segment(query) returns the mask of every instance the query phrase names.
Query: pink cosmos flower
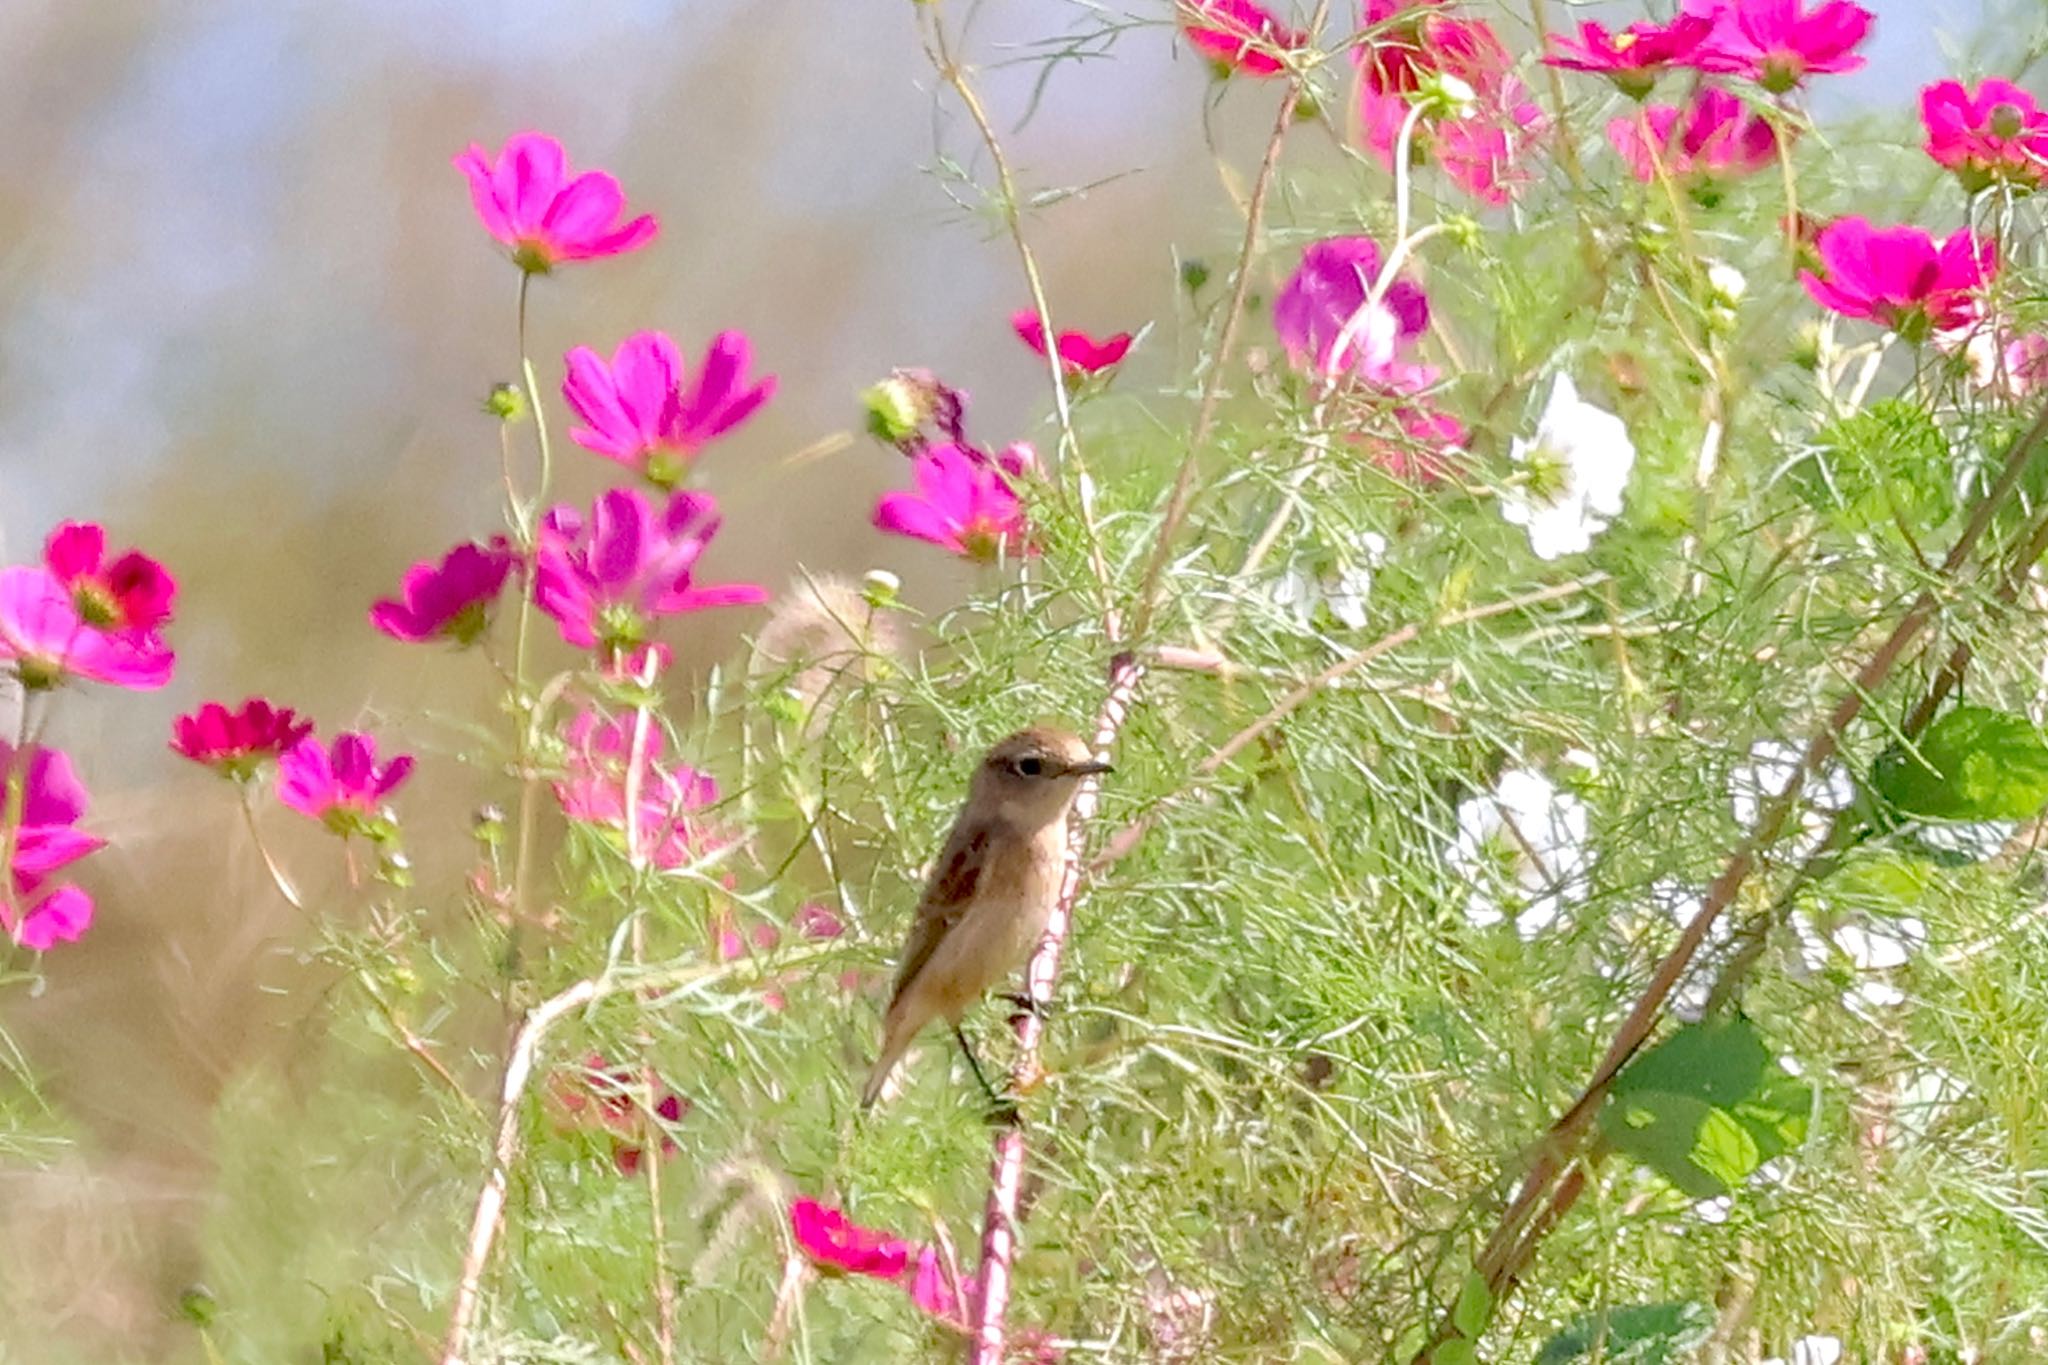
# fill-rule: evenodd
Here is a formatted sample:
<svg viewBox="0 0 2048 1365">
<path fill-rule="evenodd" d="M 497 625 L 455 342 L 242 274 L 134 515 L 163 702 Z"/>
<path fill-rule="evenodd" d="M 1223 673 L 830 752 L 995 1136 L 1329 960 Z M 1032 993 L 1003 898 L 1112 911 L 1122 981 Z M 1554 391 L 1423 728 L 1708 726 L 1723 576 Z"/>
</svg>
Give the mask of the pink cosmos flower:
<svg viewBox="0 0 2048 1365">
<path fill-rule="evenodd" d="M 1768 118 L 1747 114 L 1740 99 L 1724 90 L 1708 87 L 1701 89 L 1687 109 L 1663 105 L 1646 106 L 1636 115 L 1615 118 L 1607 126 L 1607 136 L 1639 182 L 1655 182 L 1659 161 L 1673 181 L 1699 198 L 1713 195 L 1716 180 L 1753 173 L 1773 165 L 1777 154 L 1776 132 Z"/>
<path fill-rule="evenodd" d="M 2016 335 L 1980 323 L 1956 330 L 1935 333 L 1933 343 L 1945 353 L 1960 357 L 1970 384 L 1991 396 L 2009 401 L 2023 400 L 2048 387 L 2048 335 L 2039 332 Z"/>
<path fill-rule="evenodd" d="M 374 839 L 388 836 L 390 826 L 383 812 L 384 800 L 407 779 L 415 763 L 410 755 L 400 755 L 379 766 L 374 738 L 350 731 L 336 737 L 330 749 L 309 734 L 279 756 L 277 794 L 283 804 L 325 824 L 341 835 L 363 834 Z"/>
<path fill-rule="evenodd" d="M 1254 0 L 1177 0 L 1180 27 L 1188 42 L 1210 60 L 1222 76 L 1237 70 L 1258 77 L 1271 76 L 1286 69 L 1280 55 L 1306 47 L 1308 35 L 1283 25 L 1274 14 Z"/>
<path fill-rule="evenodd" d="M 840 1211 L 808 1198 L 797 1198 L 790 1207 L 791 1229 L 798 1245 L 818 1268 L 829 1273 L 862 1275 L 893 1281 L 904 1274 L 912 1253 L 911 1244 L 882 1232 L 854 1224 Z"/>
<path fill-rule="evenodd" d="M 32 690 L 49 689 L 69 675 L 139 690 L 159 688 L 170 680 L 175 655 L 151 629 L 107 630 L 91 624 L 79 610 L 77 594 L 47 568 L 31 566 L 0 567 L 0 664 L 11 662 L 21 685 Z"/>
<path fill-rule="evenodd" d="M 97 524 L 68 522 L 57 527 L 45 541 L 44 565 L 73 595 L 78 614 L 91 626 L 111 632 L 153 632 L 169 621 L 175 601 L 176 582 L 158 562 L 134 549 L 107 560 L 104 529 Z"/>
<path fill-rule="evenodd" d="M 1411 155 L 1433 158 L 1453 182 L 1485 203 L 1506 205 L 1529 176 L 1521 162 L 1547 121 L 1513 71 L 1512 58 L 1487 22 L 1446 17 L 1432 4 L 1401 5 L 1397 0 L 1365 0 L 1362 17 L 1375 36 L 1351 50 L 1360 72 L 1359 107 L 1366 149 L 1391 170 L 1414 102 L 1431 82 L 1451 78 L 1471 90 L 1470 113 L 1422 117 L 1411 136 Z"/>
<path fill-rule="evenodd" d="M 490 235 L 511 249 L 512 260 L 528 273 L 548 273 L 559 263 L 603 258 L 634 250 L 652 241 L 658 231 L 655 218 L 645 214 L 619 226 L 625 195 L 613 176 L 598 170 L 571 177 L 564 150 L 556 139 L 535 133 L 513 135 L 495 160 L 478 144 L 454 158 L 454 164 L 469 180 L 475 209 Z"/>
<path fill-rule="evenodd" d="M 874 526 L 885 532 L 927 541 L 961 557 L 987 564 L 1003 554 L 1031 554 L 1026 513 L 1004 467 L 960 445 L 945 443 L 932 446 L 914 460 L 915 491 L 892 491 L 879 498 L 873 513 Z"/>
<path fill-rule="evenodd" d="M 263 762 L 272 760 L 307 737 L 313 728 L 312 721 L 300 719 L 291 708 L 276 707 L 262 698 L 250 698 L 233 712 L 219 702 L 207 702 L 195 711 L 175 718 L 170 747 L 182 756 L 209 767 L 228 779 L 240 781 L 251 777 Z"/>
<path fill-rule="evenodd" d="M 1078 330 L 1068 330 L 1057 333 L 1056 343 L 1063 370 L 1070 375 L 1093 375 L 1114 367 L 1124 359 L 1133 341 L 1132 333 L 1120 332 L 1099 341 Z M 1042 319 L 1035 310 L 1025 309 L 1015 313 L 1011 320 L 1013 328 L 1026 345 L 1043 358 L 1046 354 L 1046 341 Z"/>
<path fill-rule="evenodd" d="M 1274 300 L 1273 323 L 1291 364 L 1329 381 L 1351 377 L 1374 387 L 1400 393 L 1412 393 L 1433 383 L 1437 371 L 1408 359 L 1408 348 L 1429 327 L 1429 306 L 1423 289 L 1406 279 L 1390 280 L 1381 299 L 1369 297 L 1382 269 L 1381 252 L 1372 237 L 1355 236 L 1326 239 L 1308 246 L 1297 269 Z"/>
<path fill-rule="evenodd" d="M 838 915 L 824 905 L 808 904 L 799 909 L 793 918 L 792 925 L 803 938 L 814 940 L 828 940 L 840 937 L 845 931 L 845 925 Z"/>
<path fill-rule="evenodd" d="M 690 1101 L 657 1081 L 650 1112 L 643 1110 L 639 1093 L 645 1074 L 630 1068 L 612 1068 L 601 1054 L 593 1052 L 578 1066 L 561 1068 L 551 1079 L 548 1091 L 560 1128 L 593 1127 L 609 1135 L 614 1163 L 621 1175 L 634 1176 L 641 1168 L 648 1133 L 660 1131 L 660 1153 L 665 1159 L 680 1148 L 660 1125 L 680 1123 L 693 1107 Z"/>
<path fill-rule="evenodd" d="M 1550 51 L 1543 59 L 1546 65 L 1604 75 L 1630 97 L 1639 100 L 1648 95 L 1658 77 L 1673 66 L 1683 65 L 1714 28 L 1713 20 L 1699 14 L 1681 14 L 1669 24 L 1635 22 L 1619 33 L 1611 33 L 1603 23 L 1584 21 L 1577 40 L 1556 33 L 1549 37 Z"/>
<path fill-rule="evenodd" d="M 1821 230 L 1815 246 L 1826 275 L 1802 270 L 1801 280 L 1812 299 L 1842 316 L 1876 321 L 1911 341 L 1924 340 L 1929 331 L 1962 327 L 1980 315 L 1979 290 L 1997 273 L 1996 244 L 1963 228 L 1939 243 L 1922 228 L 1906 225 L 1878 229 L 1859 216 L 1838 219 Z"/>
<path fill-rule="evenodd" d="M 1853 51 L 1866 39 L 1875 16 L 1850 0 L 1823 0 L 1808 13 L 1802 0 L 1685 0 L 1684 14 L 1713 19 L 1714 29 L 1692 54 L 1691 63 L 1703 71 L 1740 76 L 1774 93 L 1786 93 L 1801 84 L 1808 75 L 1850 72 L 1865 66 L 1865 59 Z"/>
<path fill-rule="evenodd" d="M 1442 482 L 1464 453 L 1463 447 L 1468 435 L 1465 425 L 1453 416 L 1428 406 L 1399 407 L 1392 415 L 1403 435 L 1398 439 L 1362 434 L 1351 438 L 1374 464 L 1396 479 L 1426 486 Z"/>
<path fill-rule="evenodd" d="M 466 543 L 454 547 L 437 563 L 428 560 L 413 565 L 401 579 L 400 598 L 379 600 L 370 610 L 370 621 L 378 630 L 395 639 L 412 643 L 444 638 L 460 645 L 473 644 L 489 626 L 490 611 L 518 561 L 507 538 L 499 535 L 486 544 Z"/>
<path fill-rule="evenodd" d="M 750 343 L 742 332 L 726 330 L 713 339 L 694 382 L 684 391 L 684 367 L 676 342 L 660 332 L 641 332 L 622 341 L 609 364 L 587 346 L 569 351 L 563 395 L 584 425 L 571 430 L 570 438 L 588 450 L 635 469 L 658 488 L 673 488 L 687 473 L 690 464 L 705 445 L 744 422 L 775 393 L 776 377 L 770 374 L 750 383 L 746 374 L 752 363 Z"/>
<path fill-rule="evenodd" d="M 677 491 L 659 505 L 639 489 L 613 489 L 598 497 L 587 520 L 574 506 L 558 505 L 542 518 L 535 555 L 534 602 L 556 621 L 564 640 L 573 645 L 614 655 L 643 645 L 657 618 L 720 606 L 752 604 L 766 600 L 766 590 L 753 584 L 698 585 L 693 578 L 695 564 L 720 528 L 715 499 L 708 494 Z"/>
<path fill-rule="evenodd" d="M 104 840 L 75 828 L 87 810 L 87 794 L 63 751 L 42 747 L 31 749 L 25 763 L 17 761 L 14 747 L 0 740 L 0 789 L 20 783 L 20 824 L 15 828 L 7 886 L 0 888 L 0 925 L 19 945 L 45 952 L 57 943 L 76 941 L 90 924 L 95 908 L 90 895 L 74 885 L 51 883 L 54 873 L 104 846 Z"/>
<path fill-rule="evenodd" d="M 666 740 L 662 726 L 650 722 L 643 737 L 639 779 L 637 830 L 641 849 L 651 865 L 668 870 L 685 866 L 735 841 L 732 834 L 701 813 L 718 804 L 721 792 L 713 776 L 687 765 L 662 763 Z M 611 718 L 588 708 L 571 719 L 561 734 L 565 747 L 564 775 L 553 784 L 557 799 L 569 819 L 606 827 L 624 836 L 635 719 L 629 712 Z"/>
<path fill-rule="evenodd" d="M 1967 192 L 1974 193 L 1999 180 L 2033 190 L 2048 182 L 2048 116 L 2029 92 L 2009 82 L 1993 78 L 1983 81 L 1973 95 L 1959 81 L 1947 80 L 1930 85 L 1922 91 L 1921 104 L 1928 156 L 1957 175 Z"/>
</svg>

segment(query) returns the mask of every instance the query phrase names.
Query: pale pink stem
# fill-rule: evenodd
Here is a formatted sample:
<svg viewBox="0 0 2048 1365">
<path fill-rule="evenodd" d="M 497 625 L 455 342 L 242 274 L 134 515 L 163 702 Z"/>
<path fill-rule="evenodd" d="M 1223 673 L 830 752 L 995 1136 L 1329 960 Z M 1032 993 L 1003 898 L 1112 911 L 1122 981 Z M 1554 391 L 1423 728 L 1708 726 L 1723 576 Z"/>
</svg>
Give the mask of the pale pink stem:
<svg viewBox="0 0 2048 1365">
<path fill-rule="evenodd" d="M 1005 1349 L 1005 1319 L 1010 1289 L 1010 1270 L 1017 1242 L 1018 1212 L 1026 1152 L 1022 1126 L 1013 1123 L 1002 1128 L 995 1139 L 989 1193 L 984 1213 L 979 1292 L 974 1303 L 970 1365 L 1002 1365 Z M 1084 865 L 1082 854 L 1087 830 L 1099 803 L 1099 783 L 1093 776 L 1083 781 L 1069 819 L 1069 846 L 1059 894 L 1043 936 L 1026 969 L 1026 994 L 1040 1008 L 1052 1000 Z M 1109 687 L 1096 721 L 1093 743 L 1097 755 L 1110 753 L 1131 709 L 1144 669 L 1133 654 L 1123 652 L 1111 662 Z M 1014 1090 L 1027 1089 L 1037 1076 L 1043 1008 L 1021 1011 L 1014 1022 L 1020 1052 L 1012 1073 Z"/>
</svg>

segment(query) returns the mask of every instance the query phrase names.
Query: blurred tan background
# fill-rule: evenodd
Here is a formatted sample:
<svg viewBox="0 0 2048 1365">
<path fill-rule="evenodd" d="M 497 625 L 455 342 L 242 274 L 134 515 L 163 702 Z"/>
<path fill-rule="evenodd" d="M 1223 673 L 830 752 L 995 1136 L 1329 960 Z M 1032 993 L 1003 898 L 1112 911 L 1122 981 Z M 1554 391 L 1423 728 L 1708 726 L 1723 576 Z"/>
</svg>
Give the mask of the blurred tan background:
<svg viewBox="0 0 2048 1365">
<path fill-rule="evenodd" d="M 409 0 L 5 0 L 0 28 L 0 543 L 24 559 L 60 518 L 92 518 L 166 561 L 181 580 L 177 681 L 157 695 L 80 691 L 62 697 L 50 735 L 77 757 L 112 847 L 85 866 L 100 916 L 86 942 L 49 957 L 46 990 L 13 992 L 4 1014 L 78 1143 L 53 1176 L 0 1170 L 0 1283 L 29 1295 L 39 1267 L 74 1259 L 100 1271 L 44 1309 L 69 1331 L 101 1330 L 145 1353 L 192 1268 L 187 1233 L 206 1192 L 212 1101 L 243 1067 L 283 1064 L 299 1016 L 293 916 L 263 881 L 227 792 L 165 751 L 170 717 L 203 699 L 265 693 L 336 728 L 364 719 L 427 756 L 407 800 L 425 885 L 455 876 L 470 785 L 453 761 L 456 719 L 490 714 L 487 671 L 479 660 L 382 640 L 364 616 L 408 564 L 495 525 L 496 433 L 477 405 L 491 383 L 516 377 L 513 271 L 476 224 L 452 154 L 529 127 L 561 137 L 577 166 L 610 168 L 663 229 L 654 248 L 536 283 L 534 359 L 559 423 L 560 353 L 650 326 L 670 331 L 693 358 L 716 329 L 744 328 L 782 389 L 763 414 L 705 456 L 702 475 L 728 512 L 709 572 L 781 585 L 793 569 L 904 572 L 915 600 L 942 606 L 960 581 L 935 550 L 873 533 L 866 508 L 903 467 L 869 441 L 797 468 L 786 457 L 858 422 L 855 394 L 894 365 L 926 365 L 973 392 L 975 429 L 991 443 L 1034 434 L 1044 376 L 1005 322 L 1028 299 L 1008 244 L 956 199 L 943 162 L 988 174 L 966 119 L 933 89 L 909 3 Z M 1030 45 L 1098 21 L 1059 0 L 947 1 L 1027 192 L 1091 184 L 1031 219 L 1059 321 L 1099 332 L 1160 324 L 1120 381 L 1132 393 L 1167 381 L 1176 349 L 1174 255 L 1227 257 L 1241 229 L 1206 143 L 1246 175 L 1269 122 L 1274 89 L 1240 82 L 1218 102 L 1206 69 L 1171 42 L 1168 0 L 1130 6 L 1158 24 L 1124 33 L 1109 59 L 1053 66 L 1030 121 L 1019 123 L 1045 70 Z M 1968 31 L 1975 5 L 1883 4 L 1873 67 L 1828 98 L 1897 100 L 1943 69 L 1932 28 Z M 691 664 L 728 656 L 755 618 L 727 611 L 670 634 Z M 274 812 L 281 848 L 316 897 L 336 874 L 331 846 Z M 616 469 L 561 442 L 561 493 L 586 500 Z"/>
</svg>

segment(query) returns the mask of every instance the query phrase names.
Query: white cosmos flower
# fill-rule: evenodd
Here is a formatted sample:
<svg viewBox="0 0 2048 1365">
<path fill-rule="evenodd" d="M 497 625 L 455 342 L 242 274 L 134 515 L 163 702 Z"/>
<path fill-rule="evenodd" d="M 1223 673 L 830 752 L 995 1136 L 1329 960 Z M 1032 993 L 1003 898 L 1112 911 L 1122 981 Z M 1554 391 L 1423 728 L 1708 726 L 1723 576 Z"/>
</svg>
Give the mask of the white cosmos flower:
<svg viewBox="0 0 2048 1365">
<path fill-rule="evenodd" d="M 1907 964 L 1928 939 L 1924 922 L 1909 916 L 1884 919 L 1858 915 L 1823 935 L 1804 912 L 1795 911 L 1788 917 L 1802 963 L 1810 973 L 1826 969 L 1837 951 L 1847 958 L 1857 977 L 1842 997 L 1845 1004 L 1885 1008 L 1904 1003 L 1907 995 L 1884 974 Z"/>
<path fill-rule="evenodd" d="M 1760 740 L 1751 745 L 1748 759 L 1729 774 L 1730 807 L 1737 825 L 1746 831 L 1753 827 L 1767 801 L 1782 793 L 1799 772 L 1804 752 L 1801 746 L 1780 740 Z M 1832 815 L 1850 806 L 1855 794 L 1853 779 L 1839 764 L 1831 764 L 1803 790 L 1803 805 L 1798 814 L 1801 833 L 1797 846 L 1802 853 L 1813 851 L 1825 839 Z"/>
<path fill-rule="evenodd" d="M 2019 823 L 2009 821 L 1986 821 L 1971 823 L 1923 823 L 1915 827 L 1915 836 L 1925 845 L 1943 852 L 1959 854 L 1976 861 L 1987 860 L 1999 854 L 2018 831 Z"/>
<path fill-rule="evenodd" d="M 1789 1357 L 1774 1357 L 1761 1361 L 1758 1365 L 1837 1365 L 1842 1358 L 1844 1349 L 1839 1338 L 1825 1335 L 1808 1335 L 1793 1344 Z"/>
<path fill-rule="evenodd" d="M 1324 602 L 1337 621 L 1353 630 L 1362 629 L 1367 623 L 1367 602 L 1377 567 L 1384 562 L 1387 545 L 1385 537 L 1374 531 L 1365 531 L 1359 535 L 1352 559 L 1324 584 Z"/>
<path fill-rule="evenodd" d="M 1541 774 L 1524 768 L 1502 772 L 1493 791 L 1466 797 L 1457 808 L 1458 831 L 1446 855 L 1449 865 L 1470 884 L 1465 915 L 1474 926 L 1485 928 L 1510 919 L 1523 939 L 1533 939 L 1555 924 L 1567 908 L 1583 902 L 1588 894 L 1588 810 L 1581 798 L 1560 790 Z"/>
<path fill-rule="evenodd" d="M 1525 478 L 1502 493 L 1503 519 L 1526 529 L 1533 553 L 1548 561 L 1589 549 L 1594 535 L 1619 514 L 1636 453 L 1623 422 L 1615 415 L 1580 399 L 1571 377 L 1559 373 L 1532 440 L 1514 439 L 1510 459 L 1524 468 Z"/>
<path fill-rule="evenodd" d="M 1930 1066 L 1918 1069 L 1900 1078 L 1893 1110 L 1895 1122 L 1903 1138 L 1915 1141 L 1923 1140 L 1957 1102 L 1964 1098 L 1969 1088 L 1965 1081 L 1942 1068 Z"/>
</svg>

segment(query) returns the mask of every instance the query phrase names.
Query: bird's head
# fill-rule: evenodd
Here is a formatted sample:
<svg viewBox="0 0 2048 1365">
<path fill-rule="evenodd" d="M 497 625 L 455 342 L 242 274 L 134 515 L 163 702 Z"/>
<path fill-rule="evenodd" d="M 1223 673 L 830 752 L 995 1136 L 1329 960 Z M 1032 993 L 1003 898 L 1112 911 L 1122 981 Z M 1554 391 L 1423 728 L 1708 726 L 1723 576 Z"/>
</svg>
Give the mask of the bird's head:
<svg viewBox="0 0 2048 1365">
<path fill-rule="evenodd" d="M 1017 826 L 1038 827 L 1062 819 L 1083 778 L 1111 771 L 1111 765 L 1094 759 L 1087 745 L 1074 734 L 1051 727 L 1030 727 L 1003 739 L 990 750 L 974 778 L 971 800 L 981 808 Z"/>
</svg>

